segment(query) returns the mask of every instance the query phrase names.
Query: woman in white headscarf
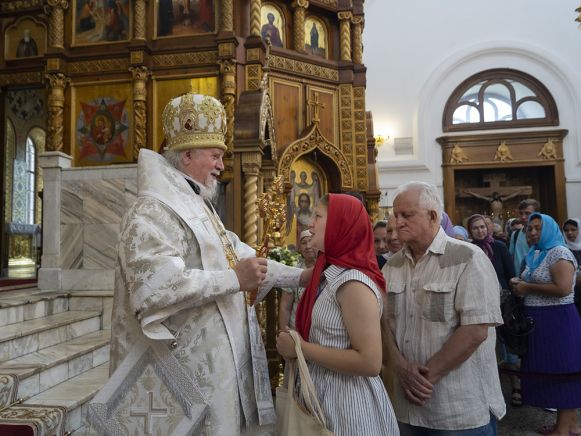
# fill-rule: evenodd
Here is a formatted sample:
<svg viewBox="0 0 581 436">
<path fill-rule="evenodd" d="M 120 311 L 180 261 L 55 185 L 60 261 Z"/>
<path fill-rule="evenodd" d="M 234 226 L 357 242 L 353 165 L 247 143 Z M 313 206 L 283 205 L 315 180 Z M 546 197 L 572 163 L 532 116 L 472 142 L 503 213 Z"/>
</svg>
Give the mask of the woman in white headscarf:
<svg viewBox="0 0 581 436">
<path fill-rule="evenodd" d="M 581 234 L 580 230 L 581 226 L 581 219 L 575 218 L 571 218 L 566 220 L 563 226 L 563 232 L 566 245 L 572 252 L 577 260 L 578 266 L 576 273 L 575 296 L 575 304 L 581 316 L 581 266 L 579 266 L 581 261 Z"/>
</svg>

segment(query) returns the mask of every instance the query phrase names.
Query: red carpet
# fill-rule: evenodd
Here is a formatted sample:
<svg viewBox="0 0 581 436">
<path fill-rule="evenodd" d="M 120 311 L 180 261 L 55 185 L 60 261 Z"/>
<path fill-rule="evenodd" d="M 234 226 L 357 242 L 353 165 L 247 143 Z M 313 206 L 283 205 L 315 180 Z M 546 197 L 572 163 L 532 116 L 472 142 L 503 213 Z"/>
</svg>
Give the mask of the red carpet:
<svg viewBox="0 0 581 436">
<path fill-rule="evenodd" d="M 13 279 L 4 278 L 0 279 L 0 287 L 15 286 L 19 285 L 32 284 L 37 282 L 37 278 L 23 279 Z"/>
<path fill-rule="evenodd" d="M 0 434 L 3 436 L 34 436 L 34 430 L 30 426 L 17 424 L 13 425 L 7 424 L 0 424 Z"/>
</svg>

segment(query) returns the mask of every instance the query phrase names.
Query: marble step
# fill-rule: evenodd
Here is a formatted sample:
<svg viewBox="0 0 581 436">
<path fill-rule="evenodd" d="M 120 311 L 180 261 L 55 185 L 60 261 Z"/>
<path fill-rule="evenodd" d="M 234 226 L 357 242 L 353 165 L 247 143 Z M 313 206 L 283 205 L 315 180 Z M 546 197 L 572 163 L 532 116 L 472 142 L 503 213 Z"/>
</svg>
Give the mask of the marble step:
<svg viewBox="0 0 581 436">
<path fill-rule="evenodd" d="M 101 329 L 101 312 L 95 311 L 68 311 L 40 318 L 7 325 L 0 328 L 0 362 L 13 359 L 78 337 Z"/>
<path fill-rule="evenodd" d="M 109 371 L 109 365 L 108 362 L 70 379 L 26 400 L 24 404 L 34 404 L 63 406 L 67 408 L 67 422 L 65 427 L 67 431 L 75 431 L 84 425 L 84 419 L 86 412 L 87 403 L 93 398 L 108 379 Z"/>
<path fill-rule="evenodd" d="M 36 289 L 28 289 L 24 290 L 8 292 L 0 294 L 0 326 L 8 325 L 64 312 L 69 310 L 69 304 L 68 293 L 49 291 L 40 291 Z"/>
<path fill-rule="evenodd" d="M 19 381 L 18 398 L 27 399 L 83 372 L 107 362 L 109 357 L 110 330 L 100 330 L 76 338 L 17 358 L 0 363 L 0 373 L 17 374 Z"/>
</svg>

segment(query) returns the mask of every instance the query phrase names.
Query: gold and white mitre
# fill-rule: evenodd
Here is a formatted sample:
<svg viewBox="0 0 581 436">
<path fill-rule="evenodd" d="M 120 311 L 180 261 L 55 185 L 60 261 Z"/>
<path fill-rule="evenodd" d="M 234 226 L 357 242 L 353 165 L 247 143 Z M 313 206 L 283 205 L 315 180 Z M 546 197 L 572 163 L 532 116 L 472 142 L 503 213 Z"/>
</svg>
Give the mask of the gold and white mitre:
<svg viewBox="0 0 581 436">
<path fill-rule="evenodd" d="M 226 151 L 225 136 L 227 130 L 226 121 L 226 113 L 220 101 L 213 97 L 194 93 L 187 93 L 172 99 L 165 107 L 162 116 L 163 128 L 167 149 L 178 150 L 185 150 L 195 148 L 220 148 Z"/>
</svg>

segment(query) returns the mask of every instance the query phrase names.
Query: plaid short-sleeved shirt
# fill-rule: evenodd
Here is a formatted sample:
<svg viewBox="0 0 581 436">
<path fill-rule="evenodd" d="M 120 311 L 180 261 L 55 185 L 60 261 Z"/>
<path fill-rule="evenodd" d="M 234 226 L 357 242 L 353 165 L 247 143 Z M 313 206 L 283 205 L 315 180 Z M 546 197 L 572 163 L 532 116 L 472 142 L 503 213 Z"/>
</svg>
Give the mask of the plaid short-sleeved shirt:
<svg viewBox="0 0 581 436">
<path fill-rule="evenodd" d="M 491 262 L 478 246 L 449 238 L 441 228 L 423 257 L 416 264 L 408 249 L 404 248 L 390 259 L 382 270 L 387 282 L 388 291 L 384 313 L 384 322 L 388 322 L 400 351 L 408 361 L 423 365 L 435 354 L 461 325 L 490 324 L 488 337 L 464 363 L 444 377 L 436 384 L 431 397 L 424 406 L 415 406 L 407 401 L 401 386 L 397 383 L 394 401 L 394 407 L 398 421 L 413 425 L 435 429 L 454 430 L 474 428 L 485 425 L 490 421 L 490 412 L 499 419 L 504 416 L 506 409 L 500 386 L 495 351 L 496 336 L 494 326 L 502 324 L 497 277 Z"/>
</svg>

